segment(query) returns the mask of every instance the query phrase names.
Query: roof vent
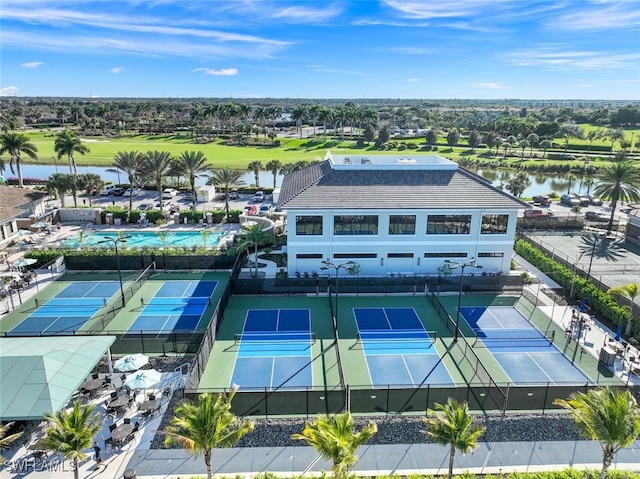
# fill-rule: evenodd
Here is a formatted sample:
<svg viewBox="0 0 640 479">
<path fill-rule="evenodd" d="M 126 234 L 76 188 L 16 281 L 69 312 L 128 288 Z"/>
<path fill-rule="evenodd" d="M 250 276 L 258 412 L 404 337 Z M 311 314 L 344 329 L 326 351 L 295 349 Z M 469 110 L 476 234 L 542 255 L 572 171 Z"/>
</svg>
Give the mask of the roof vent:
<svg viewBox="0 0 640 479">
<path fill-rule="evenodd" d="M 396 159 L 396 162 L 400 164 L 415 164 L 418 162 L 414 159 Z"/>
<path fill-rule="evenodd" d="M 344 157 L 343 163 L 346 164 L 352 164 L 352 160 L 348 157 L 346 157 L 345 159 Z"/>
<path fill-rule="evenodd" d="M 365 157 L 361 159 L 361 164 L 372 164 L 371 160 L 368 158 Z"/>
</svg>

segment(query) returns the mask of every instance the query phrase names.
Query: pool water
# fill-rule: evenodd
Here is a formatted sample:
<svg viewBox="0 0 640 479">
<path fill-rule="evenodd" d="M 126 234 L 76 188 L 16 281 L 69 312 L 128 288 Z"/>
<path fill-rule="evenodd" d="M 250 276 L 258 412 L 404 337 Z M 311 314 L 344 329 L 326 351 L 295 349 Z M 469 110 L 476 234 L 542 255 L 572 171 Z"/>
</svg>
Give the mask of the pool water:
<svg viewBox="0 0 640 479">
<path fill-rule="evenodd" d="M 195 247 L 213 247 L 217 246 L 220 240 L 225 235 L 225 231 L 207 229 L 200 231 L 160 232 L 164 236 L 164 240 L 159 233 L 154 231 L 136 232 L 126 232 L 122 235 L 117 233 L 109 232 L 82 233 L 82 239 L 77 235 L 62 242 L 62 247 L 77 248 L 81 247 L 98 248 L 113 248 L 113 241 L 105 241 L 105 238 L 117 239 L 122 236 L 131 236 L 124 242 L 119 243 L 119 248 L 147 248 L 180 247 L 190 248 Z"/>
</svg>

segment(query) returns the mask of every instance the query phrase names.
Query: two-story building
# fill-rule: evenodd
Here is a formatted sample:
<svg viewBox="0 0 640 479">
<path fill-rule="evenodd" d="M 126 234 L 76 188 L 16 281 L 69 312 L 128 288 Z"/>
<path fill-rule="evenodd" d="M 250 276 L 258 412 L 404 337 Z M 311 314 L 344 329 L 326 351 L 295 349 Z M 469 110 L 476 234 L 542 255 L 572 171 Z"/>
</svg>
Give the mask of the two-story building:
<svg viewBox="0 0 640 479">
<path fill-rule="evenodd" d="M 386 275 L 391 273 L 433 275 L 447 260 L 462 262 L 475 258 L 485 273 L 509 273 L 518 211 L 531 206 L 496 188 L 484 179 L 461 167 L 456 163 L 435 155 L 413 155 L 338 156 L 327 153 L 324 161 L 284 176 L 277 205 L 287 213 L 287 240 L 288 274 L 320 272 L 323 260 L 339 263 L 350 261 L 360 264 L 360 274 L 365 276 Z"/>
</svg>

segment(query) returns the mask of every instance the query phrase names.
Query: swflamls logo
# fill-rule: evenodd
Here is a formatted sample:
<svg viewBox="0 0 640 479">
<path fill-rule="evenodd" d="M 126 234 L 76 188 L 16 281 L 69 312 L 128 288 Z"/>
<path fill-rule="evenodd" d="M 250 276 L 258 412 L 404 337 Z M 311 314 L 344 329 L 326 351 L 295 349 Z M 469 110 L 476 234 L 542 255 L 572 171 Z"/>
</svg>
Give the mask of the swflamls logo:
<svg viewBox="0 0 640 479">
<path fill-rule="evenodd" d="M 67 463 L 56 458 L 49 460 L 45 459 L 37 462 L 33 459 L 26 458 L 12 461 L 8 460 L 1 464 L 8 472 L 18 474 L 32 472 L 73 472 L 75 468 L 74 462 Z"/>
</svg>

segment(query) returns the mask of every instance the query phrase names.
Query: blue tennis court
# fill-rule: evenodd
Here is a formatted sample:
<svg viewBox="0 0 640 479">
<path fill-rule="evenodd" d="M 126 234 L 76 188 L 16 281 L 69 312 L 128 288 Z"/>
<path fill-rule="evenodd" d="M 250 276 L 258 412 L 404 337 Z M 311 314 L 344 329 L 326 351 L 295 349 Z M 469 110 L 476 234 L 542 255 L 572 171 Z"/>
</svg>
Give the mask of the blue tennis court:
<svg viewBox="0 0 640 479">
<path fill-rule="evenodd" d="M 251 309 L 247 311 L 242 333 L 236 336 L 235 340 L 238 345 L 238 350 L 230 385 L 237 384 L 243 389 L 304 389 L 313 385 L 311 364 L 312 346 L 315 342 L 315 335 L 311 330 L 311 317 L 309 309 Z"/>
<path fill-rule="evenodd" d="M 119 289 L 119 282 L 103 281 L 99 282 L 72 282 L 55 296 L 47 300 L 36 299 L 37 308 L 12 329 L 8 334 L 23 335 L 50 335 L 75 332 L 79 329 L 100 310 Z"/>
<path fill-rule="evenodd" d="M 165 281 L 152 298 L 141 298 L 141 311 L 128 329 L 128 334 L 143 332 L 143 333 L 164 334 L 173 332 L 190 333 L 196 330 L 204 313 L 211 303 L 211 298 L 217 286 L 218 281 Z"/>
<path fill-rule="evenodd" d="M 545 332 L 541 331 L 531 323 L 516 309 L 511 307 L 488 306 L 490 307 L 460 307 L 460 314 L 476 334 L 476 345 L 484 345 L 515 384 L 569 384 L 592 382 L 581 370 L 572 364 L 553 343 L 553 331 Z"/>
<path fill-rule="evenodd" d="M 371 381 L 373 387 L 385 387 L 390 385 L 417 386 L 424 384 L 453 385 L 453 381 L 434 346 L 435 337 L 430 335 L 425 329 L 414 308 L 354 308 L 353 312 L 358 330 L 357 342 L 361 344 L 365 355 Z"/>
</svg>

